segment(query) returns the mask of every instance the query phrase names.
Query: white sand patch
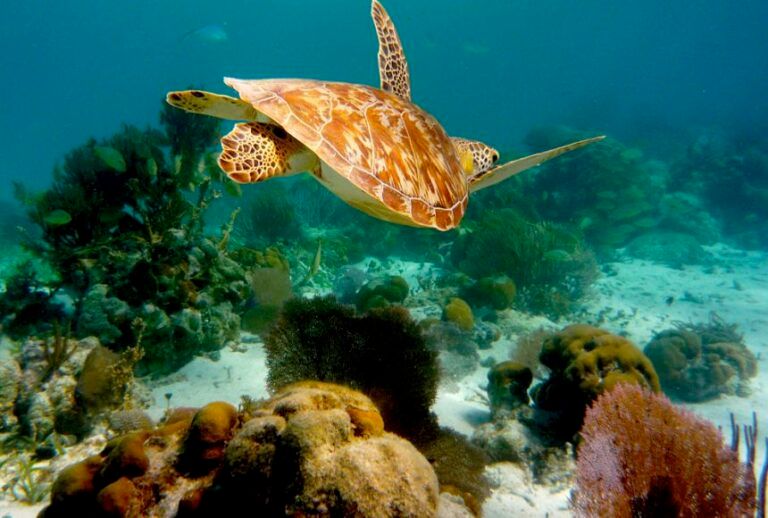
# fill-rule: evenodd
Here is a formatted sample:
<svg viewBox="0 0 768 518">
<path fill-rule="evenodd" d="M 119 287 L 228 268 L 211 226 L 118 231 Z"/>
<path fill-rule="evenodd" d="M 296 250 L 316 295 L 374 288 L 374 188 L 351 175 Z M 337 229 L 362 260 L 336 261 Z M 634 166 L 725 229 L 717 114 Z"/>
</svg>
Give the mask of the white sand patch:
<svg viewBox="0 0 768 518">
<path fill-rule="evenodd" d="M 188 406 L 193 407 L 200 407 L 212 401 L 225 401 L 237 406 L 244 394 L 256 399 L 268 397 L 266 382 L 267 371 L 266 366 L 266 357 L 263 347 L 263 343 L 251 335 L 236 351 L 228 348 L 221 349 L 219 359 L 215 361 L 205 357 L 197 357 L 178 371 L 167 377 L 148 382 L 152 393 L 153 403 L 147 412 L 155 419 L 160 419 L 168 404 L 165 394 L 172 394 L 170 405 L 174 407 Z"/>
</svg>

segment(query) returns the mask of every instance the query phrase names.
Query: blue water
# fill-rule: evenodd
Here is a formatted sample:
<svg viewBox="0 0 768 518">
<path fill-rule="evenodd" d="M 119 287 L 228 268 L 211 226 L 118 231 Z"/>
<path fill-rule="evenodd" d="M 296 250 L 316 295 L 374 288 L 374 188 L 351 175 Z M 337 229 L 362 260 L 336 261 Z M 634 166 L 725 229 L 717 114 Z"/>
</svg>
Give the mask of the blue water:
<svg viewBox="0 0 768 518">
<path fill-rule="evenodd" d="M 655 140 L 662 151 L 664 140 L 706 126 L 766 133 L 768 126 L 768 44 L 765 37 L 768 3 L 763 0 L 678 2 L 647 0 L 643 2 L 582 1 L 390 0 L 385 5 L 396 23 L 410 63 L 414 100 L 441 120 L 450 133 L 482 139 L 503 150 L 526 151 L 520 142 L 526 131 L 537 124 L 565 124 L 618 137 L 628 142 Z M 142 126 L 156 123 L 159 104 L 166 91 L 193 85 L 226 92 L 220 77 L 308 77 L 377 84 L 376 43 L 367 1 L 242 0 L 192 1 L 29 1 L 6 6 L 0 22 L 0 158 L 0 185 L 18 179 L 34 187 L 46 186 L 55 163 L 69 150 L 90 137 L 107 137 L 125 122 Z M 207 38 L 205 27 L 220 26 L 226 31 L 227 39 Z"/>
</svg>

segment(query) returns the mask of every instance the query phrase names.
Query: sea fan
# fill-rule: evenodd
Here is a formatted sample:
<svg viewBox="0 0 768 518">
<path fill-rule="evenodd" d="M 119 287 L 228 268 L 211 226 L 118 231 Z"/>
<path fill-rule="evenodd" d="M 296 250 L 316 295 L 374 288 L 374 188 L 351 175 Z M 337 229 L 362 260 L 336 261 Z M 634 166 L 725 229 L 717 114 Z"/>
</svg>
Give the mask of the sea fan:
<svg viewBox="0 0 768 518">
<path fill-rule="evenodd" d="M 691 517 L 695 516 L 724 517 L 753 516 L 755 509 L 755 483 L 751 468 L 741 463 L 736 452 L 724 445 L 721 433 L 709 422 L 673 405 L 666 397 L 648 392 L 635 385 L 622 384 L 601 396 L 587 412 L 581 434 L 584 441 L 578 451 L 576 487 L 572 496 L 572 505 L 577 516 L 647 517 L 664 516 Z"/>
</svg>

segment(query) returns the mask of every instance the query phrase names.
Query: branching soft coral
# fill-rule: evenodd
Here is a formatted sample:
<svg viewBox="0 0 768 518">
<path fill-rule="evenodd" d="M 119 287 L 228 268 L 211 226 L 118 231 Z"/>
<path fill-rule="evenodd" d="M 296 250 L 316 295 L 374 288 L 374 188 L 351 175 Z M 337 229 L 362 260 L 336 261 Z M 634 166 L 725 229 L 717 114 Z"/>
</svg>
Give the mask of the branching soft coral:
<svg viewBox="0 0 768 518">
<path fill-rule="evenodd" d="M 668 516 L 684 517 L 701 516 L 752 516 L 755 509 L 755 489 L 754 478 L 739 460 L 736 452 L 724 445 L 722 436 L 713 424 L 685 410 L 676 407 L 664 396 L 652 393 L 636 385 L 621 384 L 600 397 L 587 412 L 581 435 L 584 441 L 578 451 L 576 482 L 572 503 L 577 516 L 645 517 Z"/>
</svg>

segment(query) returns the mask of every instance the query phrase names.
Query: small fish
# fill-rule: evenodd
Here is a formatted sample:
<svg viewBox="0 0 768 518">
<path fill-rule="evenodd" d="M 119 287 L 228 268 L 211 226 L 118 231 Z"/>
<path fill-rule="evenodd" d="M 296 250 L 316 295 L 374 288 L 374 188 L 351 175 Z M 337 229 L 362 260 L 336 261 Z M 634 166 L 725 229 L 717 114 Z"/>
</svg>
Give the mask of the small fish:
<svg viewBox="0 0 768 518">
<path fill-rule="evenodd" d="M 225 24 L 212 24 L 191 30 L 181 36 L 180 41 L 183 41 L 189 39 L 195 39 L 202 42 L 211 43 L 221 43 L 228 40 L 228 35 L 224 27 Z"/>
<path fill-rule="evenodd" d="M 665 303 L 669 306 L 670 306 L 674 303 L 675 299 L 673 296 L 669 296 L 665 298 Z"/>
<path fill-rule="evenodd" d="M 322 241 L 318 239 L 318 246 L 313 260 L 307 273 L 305 277 L 299 284 L 299 286 L 303 285 L 307 282 L 313 277 L 317 274 L 320 268 L 322 253 Z"/>
<path fill-rule="evenodd" d="M 44 222 L 48 225 L 54 227 L 65 225 L 71 222 L 72 218 L 70 214 L 66 211 L 61 209 L 56 209 L 47 214 L 44 218 Z"/>
<path fill-rule="evenodd" d="M 318 239 L 318 246 L 312 263 L 310 267 L 309 273 L 309 277 L 313 277 L 319 270 L 321 261 L 322 249 L 322 241 Z"/>
<path fill-rule="evenodd" d="M 105 146 L 94 146 L 94 153 L 102 162 L 115 171 L 122 173 L 126 171 L 127 169 L 126 163 L 121 153 L 116 148 Z"/>
</svg>

